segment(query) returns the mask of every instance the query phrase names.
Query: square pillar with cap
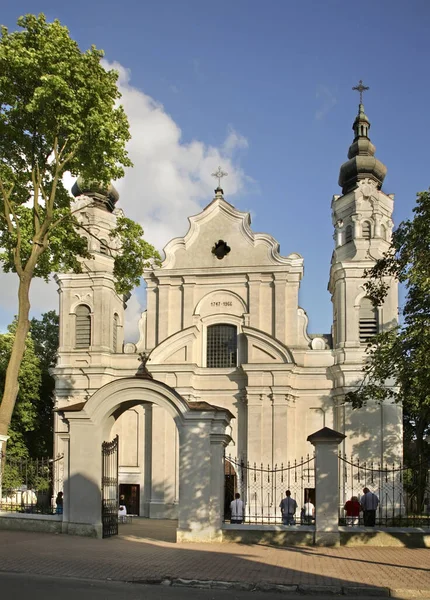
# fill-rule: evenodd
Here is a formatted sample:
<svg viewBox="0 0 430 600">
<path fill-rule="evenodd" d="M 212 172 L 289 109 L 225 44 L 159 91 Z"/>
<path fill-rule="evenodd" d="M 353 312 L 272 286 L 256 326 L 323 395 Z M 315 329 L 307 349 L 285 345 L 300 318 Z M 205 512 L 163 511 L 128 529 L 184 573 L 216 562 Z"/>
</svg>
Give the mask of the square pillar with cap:
<svg viewBox="0 0 430 600">
<path fill-rule="evenodd" d="M 339 444 L 345 439 L 346 435 L 328 428 L 328 426 L 308 436 L 307 440 L 315 447 L 315 482 L 316 487 L 315 518 L 315 545 L 326 546 L 337 546 L 340 542 L 340 537 L 338 524 L 339 484 L 338 449 Z"/>
</svg>

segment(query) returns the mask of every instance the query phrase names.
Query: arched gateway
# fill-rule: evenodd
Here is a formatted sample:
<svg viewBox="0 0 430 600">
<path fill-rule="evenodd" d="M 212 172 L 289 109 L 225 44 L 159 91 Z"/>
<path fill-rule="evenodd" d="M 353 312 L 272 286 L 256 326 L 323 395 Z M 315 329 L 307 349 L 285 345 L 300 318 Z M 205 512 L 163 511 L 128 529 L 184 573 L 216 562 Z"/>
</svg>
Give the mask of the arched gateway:
<svg viewBox="0 0 430 600">
<path fill-rule="evenodd" d="M 68 431 L 60 434 L 65 460 L 64 504 L 63 523 L 64 532 L 102 537 L 102 505 L 101 484 L 102 472 L 101 449 L 102 443 L 111 439 L 112 426 L 123 412 L 141 403 L 151 403 L 165 409 L 174 419 L 178 431 L 179 443 L 179 500 L 178 541 L 215 540 L 220 537 L 224 497 L 223 490 L 223 450 L 232 438 L 225 432 L 233 415 L 229 411 L 203 402 L 188 402 L 169 386 L 156 380 L 137 377 L 131 377 L 116 380 L 101 387 L 86 402 L 65 407 L 59 412 Z"/>
</svg>

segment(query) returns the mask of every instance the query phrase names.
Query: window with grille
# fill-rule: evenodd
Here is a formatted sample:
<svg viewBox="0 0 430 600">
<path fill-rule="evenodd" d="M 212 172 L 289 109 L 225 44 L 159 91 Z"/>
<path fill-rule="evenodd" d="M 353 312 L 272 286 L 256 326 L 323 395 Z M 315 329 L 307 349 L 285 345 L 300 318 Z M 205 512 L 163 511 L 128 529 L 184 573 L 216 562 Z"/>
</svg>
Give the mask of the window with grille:
<svg viewBox="0 0 430 600">
<path fill-rule="evenodd" d="M 100 240 L 100 253 L 103 254 L 107 255 L 108 253 L 108 248 L 106 240 L 102 240 L 104 239 Z"/>
<path fill-rule="evenodd" d="M 118 338 L 119 318 L 117 314 L 115 312 L 113 319 L 113 352 L 117 352 L 118 350 L 117 348 Z"/>
<path fill-rule="evenodd" d="M 212 368 L 230 368 L 237 366 L 237 330 L 236 326 L 225 324 L 218 324 L 207 327 L 207 367 Z"/>
<path fill-rule="evenodd" d="M 371 225 L 369 221 L 364 221 L 362 224 L 362 237 L 365 239 L 370 240 L 371 238 Z"/>
<path fill-rule="evenodd" d="M 364 344 L 370 341 L 372 337 L 378 333 L 378 324 L 377 311 L 369 298 L 363 298 L 360 305 L 359 322 L 359 331 L 360 343 Z"/>
<path fill-rule="evenodd" d="M 76 310 L 76 331 L 75 348 L 88 348 L 91 344 L 91 321 L 90 310 L 88 306 L 84 305 L 79 305 Z"/>
<path fill-rule="evenodd" d="M 345 234 L 345 243 L 347 243 L 351 242 L 353 237 L 352 234 L 352 227 L 353 226 L 349 225 L 346 227 Z"/>
</svg>

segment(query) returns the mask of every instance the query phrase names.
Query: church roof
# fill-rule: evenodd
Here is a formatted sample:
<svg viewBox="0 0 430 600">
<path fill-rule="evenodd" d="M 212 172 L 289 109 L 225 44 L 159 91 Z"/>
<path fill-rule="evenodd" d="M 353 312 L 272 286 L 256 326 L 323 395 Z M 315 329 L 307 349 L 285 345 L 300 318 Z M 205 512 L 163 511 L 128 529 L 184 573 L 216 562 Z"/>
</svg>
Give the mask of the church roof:
<svg viewBox="0 0 430 600">
<path fill-rule="evenodd" d="M 352 127 L 355 134 L 354 140 L 349 148 L 348 155 L 348 161 L 341 165 L 338 184 L 342 187 L 343 195 L 355 189 L 359 180 L 366 178 L 373 179 L 377 184 L 379 190 L 382 186 L 383 182 L 387 172 L 387 167 L 378 159 L 374 156 L 376 149 L 368 136 L 370 126 L 370 122 L 364 110 L 364 105 L 360 101 L 358 112 Z"/>
</svg>

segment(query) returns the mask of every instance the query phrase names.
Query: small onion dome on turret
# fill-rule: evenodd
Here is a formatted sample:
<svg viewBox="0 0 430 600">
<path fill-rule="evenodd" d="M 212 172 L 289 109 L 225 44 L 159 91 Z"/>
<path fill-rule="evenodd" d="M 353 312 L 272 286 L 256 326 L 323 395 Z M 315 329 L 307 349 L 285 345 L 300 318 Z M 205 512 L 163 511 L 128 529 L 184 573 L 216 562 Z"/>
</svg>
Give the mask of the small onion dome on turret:
<svg viewBox="0 0 430 600">
<path fill-rule="evenodd" d="M 76 197 L 84 195 L 94 199 L 94 203 L 100 208 L 113 213 L 115 206 L 119 199 L 119 193 L 112 184 L 105 186 L 98 182 L 85 180 L 80 175 L 72 187 L 72 194 Z"/>
<path fill-rule="evenodd" d="M 360 102 L 359 110 L 352 127 L 355 134 L 354 140 L 349 149 L 348 154 L 348 161 L 341 165 L 338 184 L 342 187 L 343 195 L 355 189 L 359 180 L 366 178 L 373 179 L 377 184 L 379 190 L 382 186 L 383 182 L 387 172 L 387 167 L 374 156 L 376 149 L 368 136 L 370 126 L 370 122 L 364 111 L 364 105 Z"/>
</svg>

